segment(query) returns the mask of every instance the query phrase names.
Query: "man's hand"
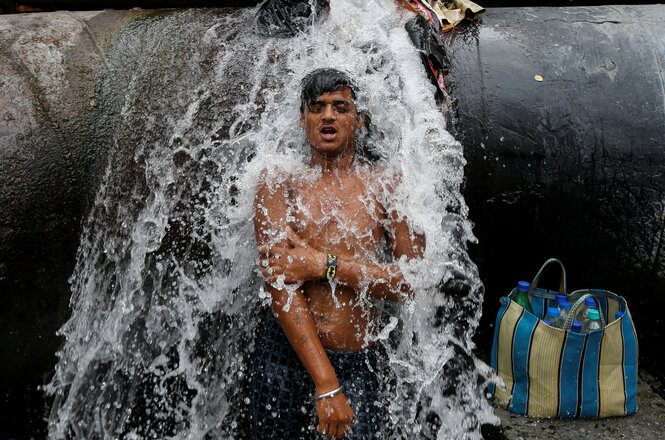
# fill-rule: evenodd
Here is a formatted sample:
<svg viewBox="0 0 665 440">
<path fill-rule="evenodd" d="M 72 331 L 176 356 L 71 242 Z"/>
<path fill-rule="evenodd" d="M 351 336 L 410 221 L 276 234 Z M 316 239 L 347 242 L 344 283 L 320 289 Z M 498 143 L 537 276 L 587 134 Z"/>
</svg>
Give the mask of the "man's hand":
<svg viewBox="0 0 665 440">
<path fill-rule="evenodd" d="M 325 435 L 330 438 L 336 438 L 340 439 L 350 432 L 352 425 L 354 414 L 344 394 L 341 392 L 333 396 L 316 401 L 316 406 L 319 423 L 317 427 L 317 432 Z"/>
<path fill-rule="evenodd" d="M 288 248 L 276 246 L 271 248 L 264 246 L 259 247 L 259 252 L 267 257 L 260 259 L 260 267 L 263 269 L 262 274 L 267 281 L 271 283 L 275 282 L 281 274 L 285 276 L 284 283 L 293 283 L 321 279 L 324 275 L 327 263 L 326 255 L 312 247 L 303 240 L 288 225 L 285 230 L 291 247 Z"/>
</svg>

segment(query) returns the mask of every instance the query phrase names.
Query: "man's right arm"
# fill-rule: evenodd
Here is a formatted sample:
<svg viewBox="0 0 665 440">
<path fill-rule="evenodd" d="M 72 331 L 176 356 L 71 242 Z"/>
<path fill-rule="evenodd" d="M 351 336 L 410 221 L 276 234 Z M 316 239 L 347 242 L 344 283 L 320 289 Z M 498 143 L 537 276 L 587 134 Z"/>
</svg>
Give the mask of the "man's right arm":
<svg viewBox="0 0 665 440">
<path fill-rule="evenodd" d="M 270 283 L 266 283 L 266 288 L 272 296 L 272 310 L 277 316 L 286 337 L 314 382 L 317 395 L 326 393 L 340 387 L 336 374 L 319 339 L 307 301 L 301 289 L 296 289 L 290 293 L 287 289 L 279 289 Z M 263 177 L 256 194 L 254 224 L 258 247 L 271 246 L 290 247 L 287 238 L 278 239 L 278 234 L 282 234 L 287 224 L 287 204 L 285 192 L 287 188 L 285 182 L 276 182 L 271 185 Z M 318 432 L 325 430 L 328 436 L 343 436 L 351 424 L 353 413 L 342 392 L 335 396 L 317 401 L 317 411 L 319 418 Z"/>
</svg>

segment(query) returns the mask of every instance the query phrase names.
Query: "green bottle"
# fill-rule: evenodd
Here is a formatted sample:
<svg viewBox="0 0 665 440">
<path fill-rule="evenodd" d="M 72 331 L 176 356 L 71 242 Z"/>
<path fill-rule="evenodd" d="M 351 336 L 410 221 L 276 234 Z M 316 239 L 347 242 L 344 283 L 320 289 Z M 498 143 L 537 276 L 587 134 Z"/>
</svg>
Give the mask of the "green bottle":
<svg viewBox="0 0 665 440">
<path fill-rule="evenodd" d="M 525 309 L 529 313 L 533 314 L 533 310 L 531 306 L 529 301 L 528 294 L 530 287 L 530 283 L 523 281 L 519 281 L 517 288 L 517 293 L 514 295 L 513 300 Z"/>
</svg>

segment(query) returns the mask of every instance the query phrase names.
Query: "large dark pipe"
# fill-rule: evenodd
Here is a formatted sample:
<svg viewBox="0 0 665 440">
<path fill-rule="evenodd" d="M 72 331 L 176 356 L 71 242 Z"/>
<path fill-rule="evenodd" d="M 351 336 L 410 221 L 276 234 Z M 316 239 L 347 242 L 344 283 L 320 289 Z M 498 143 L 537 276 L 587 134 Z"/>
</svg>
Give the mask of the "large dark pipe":
<svg viewBox="0 0 665 440">
<path fill-rule="evenodd" d="M 113 35 L 131 19 L 144 13 L 137 11 L 108 11 L 100 13 L 59 13 L 0 16 L 0 131 L 0 438 L 44 438 L 46 406 L 40 386 L 47 382 L 56 362 L 55 354 L 62 342 L 55 334 L 68 317 L 69 291 L 68 277 L 73 270 L 83 219 L 96 191 L 106 159 L 106 150 L 88 146 L 107 135 L 111 125 L 108 119 L 96 123 L 100 113 L 98 73 L 105 64 L 105 51 Z"/>
<path fill-rule="evenodd" d="M 605 288 L 626 297 L 633 312 L 641 342 L 642 367 L 663 377 L 661 350 L 657 341 L 664 336 L 665 286 L 665 72 L 665 8 L 661 6 L 628 7 L 492 9 L 481 18 L 483 22 L 447 36 L 445 43 L 448 59 L 455 135 L 464 144 L 467 161 L 465 195 L 479 242 L 471 251 L 486 287 L 484 315 L 478 336 L 479 346 L 487 350 L 500 297 L 522 279 L 530 280 L 546 257 L 557 256 L 569 266 L 569 288 Z M 547 287 L 556 288 L 559 280 L 552 280 Z"/>
<path fill-rule="evenodd" d="M 665 6 L 634 7 L 489 9 L 478 24 L 449 34 L 444 41 L 450 62 L 448 91 L 453 101 L 451 127 L 464 145 L 468 162 L 465 194 L 479 242 L 472 250 L 486 288 L 485 315 L 477 344 L 486 351 L 497 301 L 519 280 L 531 277 L 545 257 L 558 256 L 569 266 L 571 287 L 604 287 L 628 298 L 640 334 L 643 365 L 657 374 L 658 342 L 662 332 L 663 289 L 665 285 L 665 83 L 662 69 L 665 64 Z M 100 96 L 113 96 L 112 83 L 99 83 L 99 71 L 121 62 L 105 54 L 114 35 L 136 17 L 163 13 L 150 11 L 107 11 L 99 13 L 58 13 L 0 17 L 0 258 L 0 427 L 16 427 L 43 438 L 41 393 L 37 388 L 51 373 L 60 341 L 54 334 L 67 317 L 69 294 L 67 278 L 73 269 L 81 222 L 100 181 L 107 152 L 99 149 L 118 115 L 100 108 Z M 34 408 L 27 421 L 25 407 Z"/>
</svg>

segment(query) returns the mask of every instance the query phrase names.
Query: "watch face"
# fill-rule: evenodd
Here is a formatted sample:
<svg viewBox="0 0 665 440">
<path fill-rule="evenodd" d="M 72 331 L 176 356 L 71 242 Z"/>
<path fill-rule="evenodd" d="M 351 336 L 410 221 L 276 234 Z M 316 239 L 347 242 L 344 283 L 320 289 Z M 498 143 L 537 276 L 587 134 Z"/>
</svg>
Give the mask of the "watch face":
<svg viewBox="0 0 665 440">
<path fill-rule="evenodd" d="M 327 262 L 326 277 L 329 281 L 330 280 L 334 279 L 336 275 L 337 263 L 337 257 L 333 255 L 329 254 L 327 254 L 328 260 Z"/>
</svg>

